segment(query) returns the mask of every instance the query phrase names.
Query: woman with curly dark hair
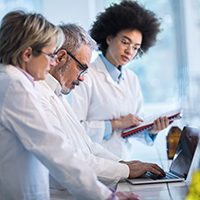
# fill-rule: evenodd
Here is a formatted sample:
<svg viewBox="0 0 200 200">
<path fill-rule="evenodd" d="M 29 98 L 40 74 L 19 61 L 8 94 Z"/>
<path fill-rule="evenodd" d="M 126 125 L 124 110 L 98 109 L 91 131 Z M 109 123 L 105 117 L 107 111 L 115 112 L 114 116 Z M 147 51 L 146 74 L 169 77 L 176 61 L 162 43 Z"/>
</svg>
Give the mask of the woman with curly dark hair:
<svg viewBox="0 0 200 200">
<path fill-rule="evenodd" d="M 131 144 L 128 139 L 121 138 L 122 130 L 128 127 L 139 125 L 144 117 L 142 105 L 143 99 L 138 79 L 136 74 L 123 66 L 132 60 L 137 56 L 142 56 L 151 46 L 155 45 L 157 35 L 160 31 L 160 23 L 155 14 L 151 11 L 146 9 L 137 2 L 125 0 L 118 4 L 114 4 L 98 15 L 90 30 L 90 34 L 99 46 L 99 50 L 102 52 L 91 65 L 88 74 L 85 78 L 85 82 L 73 92 L 73 97 L 72 106 L 76 113 L 79 119 L 82 123 L 93 141 L 100 143 L 110 151 L 123 159 L 129 159 L 132 153 L 131 148 Z M 166 128 L 169 124 L 167 117 L 161 117 L 154 121 L 154 129 L 142 132 L 134 136 L 149 145 L 153 144 L 156 134 L 160 131 Z"/>
</svg>

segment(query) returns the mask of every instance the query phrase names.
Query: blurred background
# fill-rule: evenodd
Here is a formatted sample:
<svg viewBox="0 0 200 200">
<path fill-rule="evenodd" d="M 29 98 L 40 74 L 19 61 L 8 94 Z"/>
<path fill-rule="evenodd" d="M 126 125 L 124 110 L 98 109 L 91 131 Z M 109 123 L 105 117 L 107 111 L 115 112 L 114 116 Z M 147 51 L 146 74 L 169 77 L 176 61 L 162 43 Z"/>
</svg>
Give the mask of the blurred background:
<svg viewBox="0 0 200 200">
<path fill-rule="evenodd" d="M 183 118 L 173 123 L 181 127 L 185 125 L 200 127 L 200 53 L 200 0 L 138 0 L 148 9 L 154 11 L 161 20 L 162 32 L 159 34 L 157 44 L 153 47 L 142 57 L 134 60 L 126 66 L 138 75 L 144 98 L 145 111 L 147 116 L 154 113 L 172 109 L 173 107 L 180 106 L 183 108 Z M 54 24 L 58 24 L 62 22 L 76 22 L 88 31 L 97 14 L 113 3 L 118 3 L 122 1 L 118 0 L 45 0 L 0 0 L 0 19 L 8 12 L 12 10 L 21 9 L 28 11 L 32 11 L 41 13 Z M 92 60 L 94 60 L 98 52 L 93 52 Z"/>
</svg>

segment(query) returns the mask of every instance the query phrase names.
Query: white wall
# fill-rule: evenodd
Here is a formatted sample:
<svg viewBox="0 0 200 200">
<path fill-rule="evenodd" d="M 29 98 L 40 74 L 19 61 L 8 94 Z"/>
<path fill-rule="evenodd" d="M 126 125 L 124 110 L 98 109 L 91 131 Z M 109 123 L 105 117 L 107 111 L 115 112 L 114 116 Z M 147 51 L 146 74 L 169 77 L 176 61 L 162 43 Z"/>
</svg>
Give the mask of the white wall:
<svg viewBox="0 0 200 200">
<path fill-rule="evenodd" d="M 104 10 L 104 0 L 56 0 L 56 3 L 55 0 L 43 0 L 43 13 L 45 17 L 53 23 L 55 24 L 59 24 L 61 22 L 67 23 L 70 22 L 77 23 L 83 27 L 87 30 L 89 29 L 96 16 L 99 12 Z"/>
<path fill-rule="evenodd" d="M 56 0 L 56 3 L 55 0 L 42 0 L 42 13 L 48 20 L 57 25 L 61 23 L 62 22 L 67 23 L 71 22 L 72 23 L 76 23 L 81 26 L 87 31 L 88 31 L 91 25 L 95 20 L 98 13 L 103 11 L 106 9 L 105 8 L 104 4 L 105 0 Z M 92 62 L 94 61 L 98 54 L 98 52 L 94 51 L 93 50 L 91 61 Z"/>
</svg>

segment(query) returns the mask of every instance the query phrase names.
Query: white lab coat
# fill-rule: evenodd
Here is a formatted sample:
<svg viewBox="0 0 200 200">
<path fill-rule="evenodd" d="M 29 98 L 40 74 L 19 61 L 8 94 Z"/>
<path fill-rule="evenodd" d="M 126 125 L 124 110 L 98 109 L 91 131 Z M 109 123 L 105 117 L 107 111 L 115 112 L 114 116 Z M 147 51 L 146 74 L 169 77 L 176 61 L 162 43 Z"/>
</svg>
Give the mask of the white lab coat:
<svg viewBox="0 0 200 200">
<path fill-rule="evenodd" d="M 94 63 L 90 65 L 88 73 L 85 77 L 85 81 L 80 84 L 80 86 L 75 88 L 73 92 L 72 99 L 72 107 L 78 118 L 82 123 L 92 140 L 101 144 L 110 151 L 119 157 L 123 159 L 130 159 L 131 154 L 134 154 L 131 150 L 131 144 L 128 139 L 124 139 L 121 137 L 122 131 L 121 129 L 117 129 L 113 131 L 109 140 L 103 140 L 105 128 L 105 124 L 104 120 L 120 119 L 119 118 L 127 115 L 130 113 L 137 115 L 141 118 L 144 118 L 143 110 L 142 106 L 143 102 L 143 99 L 138 79 L 135 73 L 123 67 L 123 79 L 120 79 L 119 84 L 114 81 L 107 70 L 100 56 L 98 56 Z M 144 132 L 133 136 L 144 143 L 146 138 Z"/>
<path fill-rule="evenodd" d="M 101 146 L 100 144 L 92 142 L 90 138 L 87 134 L 84 128 L 80 123 L 76 116 L 71 107 L 65 98 L 61 93 L 61 87 L 57 80 L 52 76 L 48 74 L 45 81 L 38 81 L 36 84 L 36 88 L 41 100 L 43 106 L 50 122 L 53 126 L 55 130 L 61 129 L 66 136 L 70 141 L 72 145 L 76 148 L 77 154 L 80 158 L 84 159 L 89 166 L 94 170 L 98 177 L 100 181 L 109 186 L 114 188 L 117 182 L 128 177 L 129 173 L 129 169 L 127 165 L 121 164 L 119 162 L 120 159 Z M 51 188 L 63 189 L 52 180 L 51 179 Z"/>
<path fill-rule="evenodd" d="M 83 160 L 78 158 L 75 150 L 62 132 L 58 130 L 55 131 L 48 120 L 38 97 L 32 84 L 25 75 L 14 66 L 4 66 L 0 65 L 0 199 L 3 200 L 49 200 L 49 173 L 55 178 L 77 199 L 97 199 L 101 200 L 107 198 L 112 192 L 98 180 L 94 172 L 86 164 Z"/>
</svg>

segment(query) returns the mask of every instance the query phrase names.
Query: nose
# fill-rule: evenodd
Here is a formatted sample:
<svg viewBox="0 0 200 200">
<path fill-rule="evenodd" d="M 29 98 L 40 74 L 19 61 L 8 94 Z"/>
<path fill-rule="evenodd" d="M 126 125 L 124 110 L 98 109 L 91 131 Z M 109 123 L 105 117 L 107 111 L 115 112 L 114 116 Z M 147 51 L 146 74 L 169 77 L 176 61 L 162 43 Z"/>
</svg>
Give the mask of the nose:
<svg viewBox="0 0 200 200">
<path fill-rule="evenodd" d="M 54 59 L 50 59 L 50 66 L 55 66 L 56 64 L 56 60 Z"/>
<path fill-rule="evenodd" d="M 126 52 L 132 55 L 133 54 L 135 53 L 134 49 L 130 46 L 129 47 L 125 49 L 125 53 Z"/>
<path fill-rule="evenodd" d="M 80 76 L 79 75 L 78 80 L 82 82 L 84 81 L 84 75 Z"/>
<path fill-rule="evenodd" d="M 137 54 L 137 51 L 130 47 L 126 49 L 125 52 L 128 56 L 129 54 L 132 60 Z"/>
</svg>

